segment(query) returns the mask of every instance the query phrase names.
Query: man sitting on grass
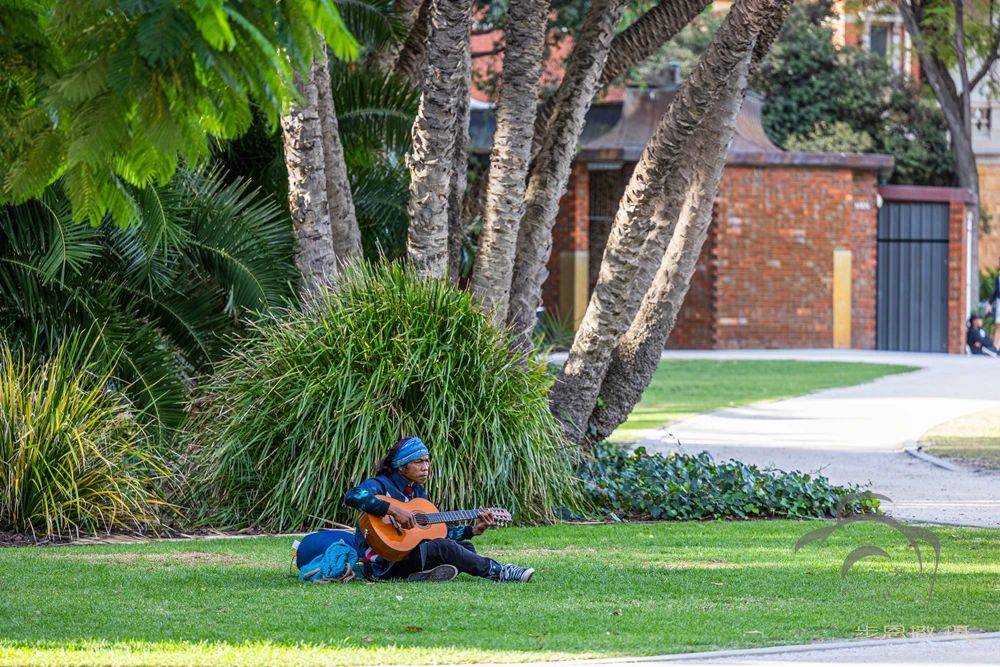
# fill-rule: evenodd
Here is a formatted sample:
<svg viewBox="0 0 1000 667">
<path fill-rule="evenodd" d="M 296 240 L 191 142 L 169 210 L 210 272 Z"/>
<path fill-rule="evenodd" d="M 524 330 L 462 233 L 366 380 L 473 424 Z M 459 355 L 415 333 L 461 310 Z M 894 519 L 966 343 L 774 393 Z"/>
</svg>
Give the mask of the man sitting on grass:
<svg viewBox="0 0 1000 667">
<path fill-rule="evenodd" d="M 981 317 L 977 315 L 973 315 L 970 319 L 967 335 L 967 344 L 972 354 L 976 354 L 988 356 L 996 358 L 1000 355 L 991 338 L 982 326 L 983 322 Z"/>
<path fill-rule="evenodd" d="M 357 535 L 359 550 L 366 562 L 365 573 L 367 578 L 382 579 L 397 579 L 404 578 L 408 581 L 447 581 L 453 579 L 461 572 L 498 581 L 529 581 L 535 570 L 511 564 L 502 564 L 477 554 L 469 539 L 482 533 L 496 522 L 489 512 L 480 512 L 474 525 L 449 526 L 447 538 L 426 540 L 400 561 L 392 562 L 379 557 L 368 545 L 359 527 Z M 349 507 L 378 516 L 390 515 L 403 528 L 413 528 L 416 524 L 414 514 L 404 508 L 393 505 L 375 496 L 383 495 L 402 501 L 427 497 L 422 485 L 429 478 L 430 460 L 428 448 L 418 437 L 410 436 L 396 442 L 379 464 L 376 475 L 346 493 L 343 500 Z"/>
</svg>

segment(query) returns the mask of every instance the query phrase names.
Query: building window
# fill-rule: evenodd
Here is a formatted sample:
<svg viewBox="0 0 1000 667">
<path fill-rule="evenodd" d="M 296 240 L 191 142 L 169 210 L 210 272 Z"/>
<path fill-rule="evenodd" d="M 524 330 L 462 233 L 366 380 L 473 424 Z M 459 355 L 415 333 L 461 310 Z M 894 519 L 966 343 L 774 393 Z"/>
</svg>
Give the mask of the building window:
<svg viewBox="0 0 1000 667">
<path fill-rule="evenodd" d="M 869 51 L 883 58 L 887 58 L 890 55 L 889 50 L 890 28 L 885 24 L 871 24 L 869 34 Z"/>
<path fill-rule="evenodd" d="M 973 115 L 972 122 L 974 131 L 978 134 L 985 136 L 989 136 L 991 132 L 991 108 L 986 105 L 981 107 L 974 107 L 972 110 Z"/>
<path fill-rule="evenodd" d="M 909 74 L 911 70 L 910 43 L 909 37 L 905 31 L 899 18 L 894 16 L 878 15 L 866 17 L 864 24 L 863 45 L 869 51 L 885 59 L 896 73 Z"/>
</svg>

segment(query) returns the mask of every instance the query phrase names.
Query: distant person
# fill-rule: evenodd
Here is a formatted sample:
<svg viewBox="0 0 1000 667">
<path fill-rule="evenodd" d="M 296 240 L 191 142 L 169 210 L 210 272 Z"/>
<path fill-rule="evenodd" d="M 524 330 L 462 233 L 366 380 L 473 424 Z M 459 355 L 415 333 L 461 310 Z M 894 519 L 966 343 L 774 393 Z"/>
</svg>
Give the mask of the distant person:
<svg viewBox="0 0 1000 667">
<path fill-rule="evenodd" d="M 970 319 L 967 335 L 967 344 L 972 354 L 977 354 L 984 355 L 996 358 L 1000 354 L 994 344 L 992 339 L 982 326 L 983 322 L 981 317 L 977 315 L 973 315 Z"/>
<path fill-rule="evenodd" d="M 991 308 L 994 315 L 994 319 L 1000 318 L 1000 272 L 999 270 L 993 279 L 993 290 L 989 299 L 989 307 Z M 1000 258 L 998 258 L 998 266 L 1000 266 Z"/>
</svg>

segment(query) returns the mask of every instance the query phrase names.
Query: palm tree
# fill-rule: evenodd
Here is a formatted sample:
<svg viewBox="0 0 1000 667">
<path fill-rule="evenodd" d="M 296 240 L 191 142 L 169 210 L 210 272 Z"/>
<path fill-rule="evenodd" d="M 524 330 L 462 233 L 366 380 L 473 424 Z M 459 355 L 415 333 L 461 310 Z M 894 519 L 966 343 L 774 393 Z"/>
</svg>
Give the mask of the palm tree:
<svg viewBox="0 0 1000 667">
<path fill-rule="evenodd" d="M 557 93 L 548 129 L 528 182 L 525 214 L 519 226 L 507 320 L 523 346 L 528 347 L 543 284 L 547 275 L 547 264 L 552 245 L 551 236 L 558 210 L 559 201 L 566 189 L 571 165 L 587 111 L 596 92 L 616 27 L 624 8 L 624 0 L 593 0 L 568 62 L 563 80 Z"/>
<path fill-rule="evenodd" d="M 127 395 L 160 426 L 175 427 L 183 421 L 188 378 L 225 352 L 227 335 L 239 329 L 241 320 L 291 299 L 294 279 L 287 217 L 277 202 L 254 191 L 242 180 L 227 182 L 219 172 L 183 172 L 166 186 L 130 192 L 136 203 L 136 218 L 124 229 L 107 219 L 98 227 L 72 221 L 72 205 L 57 184 L 40 198 L 17 206 L 0 206 L 0 331 L 5 339 L 43 354 L 55 350 L 64 338 L 78 333 L 113 366 L 115 378 L 127 384 Z"/>
<path fill-rule="evenodd" d="M 327 68 L 318 59 L 313 63 L 309 77 L 295 76 L 300 101 L 292 105 L 287 113 L 282 115 L 281 121 L 285 160 L 288 179 L 288 200 L 295 242 L 295 263 L 301 279 L 300 292 L 304 300 L 316 294 L 334 281 L 337 271 L 337 256 L 333 245 L 326 170 L 327 162 L 323 144 L 323 123 L 321 119 L 319 85 L 326 85 L 330 76 L 322 77 Z"/>
<path fill-rule="evenodd" d="M 535 116 L 549 2 L 545 0 L 511 0 L 508 11 L 508 29 L 505 35 L 506 47 L 491 158 L 492 168 L 487 179 L 485 214 L 470 290 L 482 301 L 485 309 L 500 323 L 506 321 L 518 227 L 525 212 L 524 197 L 533 136 L 533 123 Z"/>
<path fill-rule="evenodd" d="M 598 85 L 602 88 L 614 82 L 631 68 L 641 63 L 655 53 L 711 4 L 711 0 L 661 0 L 626 28 L 615 36 L 610 47 L 607 60 Z M 554 106 L 554 97 L 549 97 L 540 110 L 536 119 L 536 147 L 540 147 Z"/>
<path fill-rule="evenodd" d="M 714 201 L 722 175 L 725 158 L 735 132 L 736 118 L 743 101 L 751 55 L 747 53 L 730 75 L 725 89 L 691 139 L 693 171 L 689 172 L 675 171 L 664 189 L 663 216 L 673 223 L 667 246 L 649 290 L 643 297 L 637 314 L 614 348 L 586 429 L 587 437 L 596 442 L 606 438 L 625 420 L 638 402 L 660 360 L 660 353 L 674 325 L 692 276 L 711 221 Z"/>
<path fill-rule="evenodd" d="M 734 4 L 711 44 L 677 94 L 646 147 L 627 186 L 615 218 L 605 251 L 598 280 L 567 360 L 553 388 L 551 402 L 569 437 L 580 441 L 597 398 L 613 349 L 634 318 L 638 304 L 645 294 L 667 243 L 671 240 L 694 170 L 706 156 L 698 154 L 690 142 L 695 130 L 705 121 L 706 111 L 723 96 L 728 82 L 743 61 L 752 59 L 756 41 L 763 27 L 782 15 L 789 0 L 746 0 Z M 721 167 L 725 152 L 714 157 Z M 670 184 L 672 179 L 680 179 L 679 188 Z M 701 252 L 699 242 L 693 259 Z"/>
<path fill-rule="evenodd" d="M 421 80 L 421 102 L 413 128 L 413 146 L 406 158 L 410 173 L 409 227 L 406 260 L 418 275 L 430 278 L 443 278 L 448 275 L 449 193 L 453 174 L 457 116 L 456 98 L 468 95 L 468 88 L 461 85 L 467 80 L 469 63 L 469 35 L 471 27 L 471 0 L 432 0 L 430 32 L 427 39 L 427 54 Z"/>
</svg>

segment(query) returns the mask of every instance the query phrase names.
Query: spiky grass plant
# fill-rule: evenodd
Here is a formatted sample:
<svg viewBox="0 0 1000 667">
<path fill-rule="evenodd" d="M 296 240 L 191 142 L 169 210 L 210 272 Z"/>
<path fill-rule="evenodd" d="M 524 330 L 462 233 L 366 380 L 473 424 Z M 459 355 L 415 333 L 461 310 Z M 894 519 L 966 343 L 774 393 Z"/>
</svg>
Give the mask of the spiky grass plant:
<svg viewBox="0 0 1000 667">
<path fill-rule="evenodd" d="M 23 351 L 14 351 L 5 343 L 0 343 L 0 529 L 23 533 L 66 536 L 107 531 L 141 529 L 155 526 L 165 504 L 156 492 L 156 482 L 164 470 L 146 450 L 147 436 L 119 392 L 112 389 L 111 374 L 95 370 L 89 362 L 89 351 L 70 338 L 45 364 L 39 364 Z"/>
<path fill-rule="evenodd" d="M 550 379 L 540 363 L 523 364 L 505 336 L 465 293 L 446 283 L 419 281 L 395 264 L 351 269 L 321 305 L 303 312 L 288 312 L 262 324 L 222 363 L 204 389 L 192 429 L 193 486 L 214 522 L 286 531 L 314 525 L 321 519 L 352 522 L 355 514 L 341 504 L 343 491 L 372 474 L 377 460 L 403 434 L 417 434 L 428 444 L 434 464 L 428 494 L 441 508 L 464 508 L 496 504 L 508 506 L 522 522 L 551 521 L 560 506 L 578 503 L 571 451 L 564 448 L 546 402 Z"/>
</svg>

